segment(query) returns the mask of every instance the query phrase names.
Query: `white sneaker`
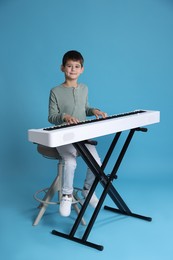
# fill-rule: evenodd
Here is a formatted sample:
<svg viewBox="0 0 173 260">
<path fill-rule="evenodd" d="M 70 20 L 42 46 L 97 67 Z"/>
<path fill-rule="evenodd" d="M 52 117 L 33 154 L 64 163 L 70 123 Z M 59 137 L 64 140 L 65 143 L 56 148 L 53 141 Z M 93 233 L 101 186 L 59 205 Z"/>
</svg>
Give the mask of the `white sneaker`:
<svg viewBox="0 0 173 260">
<path fill-rule="evenodd" d="M 61 216 L 68 217 L 70 215 L 71 211 L 72 197 L 70 197 L 67 195 L 63 196 L 62 197 L 60 203 L 59 211 L 61 215 Z"/>
<path fill-rule="evenodd" d="M 94 208 L 96 208 L 97 205 L 99 201 L 95 193 L 96 192 L 94 192 L 90 200 L 89 204 Z M 89 192 L 89 190 L 85 189 L 82 190 L 82 196 L 83 194 L 84 198 L 86 198 Z"/>
</svg>

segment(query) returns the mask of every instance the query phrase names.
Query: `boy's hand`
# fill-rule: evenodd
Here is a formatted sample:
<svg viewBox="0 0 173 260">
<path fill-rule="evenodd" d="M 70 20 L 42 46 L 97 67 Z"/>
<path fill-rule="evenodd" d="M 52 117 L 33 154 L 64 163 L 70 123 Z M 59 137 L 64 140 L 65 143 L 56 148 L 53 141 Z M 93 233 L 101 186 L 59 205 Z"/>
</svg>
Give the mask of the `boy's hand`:
<svg viewBox="0 0 173 260">
<path fill-rule="evenodd" d="M 79 120 L 77 118 L 73 117 L 70 115 L 66 114 L 64 117 L 64 121 L 68 124 L 75 124 L 79 123 Z"/>
<path fill-rule="evenodd" d="M 107 117 L 107 113 L 104 112 L 97 109 L 93 109 L 93 113 L 98 120 L 100 116 L 101 117 L 106 118 Z"/>
</svg>

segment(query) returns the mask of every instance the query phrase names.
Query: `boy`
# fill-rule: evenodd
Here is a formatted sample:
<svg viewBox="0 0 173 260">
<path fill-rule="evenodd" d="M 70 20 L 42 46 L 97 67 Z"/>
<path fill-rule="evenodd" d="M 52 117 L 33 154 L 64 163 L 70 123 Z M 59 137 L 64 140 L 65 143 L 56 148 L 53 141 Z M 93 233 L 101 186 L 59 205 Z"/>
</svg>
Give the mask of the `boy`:
<svg viewBox="0 0 173 260">
<path fill-rule="evenodd" d="M 107 114 L 97 109 L 89 107 L 88 102 L 88 88 L 83 84 L 79 84 L 78 81 L 79 76 L 83 73 L 84 69 L 83 62 L 84 64 L 84 60 L 82 56 L 79 52 L 72 50 L 65 53 L 62 60 L 61 71 L 64 73 L 65 79 L 64 83 L 54 88 L 50 91 L 49 104 L 49 115 L 48 119 L 50 123 L 56 124 L 61 124 L 65 123 L 70 124 L 76 124 L 80 121 L 85 121 L 87 116 L 94 116 L 97 118 L 102 117 L 106 118 Z M 58 152 L 62 158 L 64 162 L 64 167 L 62 189 L 62 196 L 59 209 L 61 215 L 66 217 L 70 215 L 71 209 L 73 189 L 73 184 L 74 174 L 76 167 L 76 162 L 77 152 L 73 145 L 69 144 L 56 148 Z M 94 174 L 92 173 L 90 169 L 87 169 L 86 177 L 82 193 L 85 198 L 87 196 L 95 178 Z M 90 144 L 85 144 L 89 150 L 93 155 L 98 164 L 101 165 L 101 162 L 97 152 L 95 146 Z M 91 206 L 96 207 L 98 202 L 95 192 L 90 201 Z"/>
</svg>

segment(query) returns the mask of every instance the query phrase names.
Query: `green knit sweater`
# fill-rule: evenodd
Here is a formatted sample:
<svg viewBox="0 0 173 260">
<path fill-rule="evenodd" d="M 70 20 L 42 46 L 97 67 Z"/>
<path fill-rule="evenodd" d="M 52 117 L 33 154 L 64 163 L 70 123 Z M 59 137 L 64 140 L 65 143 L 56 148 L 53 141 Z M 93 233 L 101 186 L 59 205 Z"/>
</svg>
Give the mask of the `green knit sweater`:
<svg viewBox="0 0 173 260">
<path fill-rule="evenodd" d="M 48 121 L 53 124 L 55 124 L 55 125 L 64 123 L 64 115 L 67 114 L 77 118 L 80 121 L 85 121 L 87 116 L 91 116 L 93 115 L 92 110 L 95 108 L 89 107 L 88 100 L 88 89 L 86 85 L 82 84 L 78 84 L 78 86 L 76 87 L 66 87 L 62 84 L 50 90 L 49 105 L 49 112 Z"/>
</svg>

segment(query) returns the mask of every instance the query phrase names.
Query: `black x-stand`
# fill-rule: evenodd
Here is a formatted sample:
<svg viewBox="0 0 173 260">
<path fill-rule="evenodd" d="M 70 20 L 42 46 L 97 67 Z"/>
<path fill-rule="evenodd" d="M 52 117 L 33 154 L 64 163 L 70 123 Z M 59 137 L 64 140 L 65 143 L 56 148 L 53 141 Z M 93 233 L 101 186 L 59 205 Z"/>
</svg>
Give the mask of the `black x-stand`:
<svg viewBox="0 0 173 260">
<path fill-rule="evenodd" d="M 75 143 L 73 144 L 82 157 L 85 162 L 92 171 L 96 177 L 94 182 L 86 199 L 74 224 L 69 234 L 62 233 L 52 229 L 52 234 L 71 240 L 96 249 L 101 251 L 104 247 L 100 245 L 87 241 L 89 235 L 101 208 L 107 194 L 108 194 L 115 204 L 116 204 L 117 208 L 113 208 L 108 206 L 104 206 L 104 209 L 109 210 L 116 213 L 134 217 L 142 219 L 151 222 L 152 218 L 133 213 L 131 211 L 125 203 L 120 195 L 117 191 L 112 184 L 113 180 L 117 178 L 117 172 L 124 156 L 135 132 L 136 131 L 140 131 L 145 132 L 148 130 L 145 128 L 136 128 L 130 130 L 125 140 L 121 150 L 113 168 L 111 174 L 107 175 L 105 174 L 104 170 L 117 143 L 122 133 L 122 132 L 116 133 L 114 138 L 102 163 L 101 168 L 97 163 L 87 148 L 84 141 Z M 91 198 L 99 182 L 100 182 L 104 189 L 100 197 L 98 204 L 93 213 L 85 231 L 81 239 L 74 236 L 83 216 Z"/>
</svg>

